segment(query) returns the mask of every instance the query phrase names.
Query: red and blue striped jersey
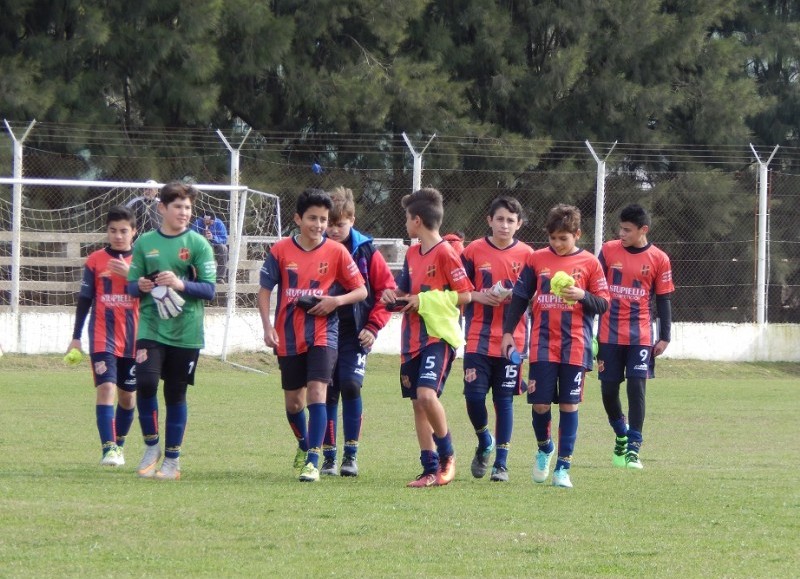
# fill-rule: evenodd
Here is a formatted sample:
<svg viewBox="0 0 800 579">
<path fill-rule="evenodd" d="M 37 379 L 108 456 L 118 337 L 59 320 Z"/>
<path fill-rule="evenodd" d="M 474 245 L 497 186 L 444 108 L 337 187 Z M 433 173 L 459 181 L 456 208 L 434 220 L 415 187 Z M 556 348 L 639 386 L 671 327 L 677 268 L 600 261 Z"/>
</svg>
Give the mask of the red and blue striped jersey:
<svg viewBox="0 0 800 579">
<path fill-rule="evenodd" d="M 405 257 L 403 268 L 396 278 L 398 289 L 407 294 L 413 295 L 432 290 L 448 290 L 460 293 L 472 291 L 473 287 L 456 252 L 447 241 L 442 240 L 426 253 L 422 253 L 422 244 L 416 244 L 409 247 Z M 416 311 L 410 311 L 403 314 L 401 345 L 401 360 L 405 362 L 415 357 L 419 351 L 431 344 L 441 341 L 440 339 L 428 334 L 424 321 Z"/>
<path fill-rule="evenodd" d="M 338 318 L 335 311 L 327 317 L 310 315 L 296 304 L 297 300 L 304 295 L 320 296 L 337 294 L 343 287 L 346 293 L 364 285 L 364 281 L 353 259 L 344 245 L 327 239 L 311 250 L 304 250 L 293 237 L 282 239 L 273 245 L 260 273 L 260 286 L 271 291 L 277 285 L 281 286 L 277 298 L 274 326 L 280 339 L 276 352 L 279 357 L 302 354 L 313 346 L 338 348 Z"/>
<path fill-rule="evenodd" d="M 107 265 L 111 259 L 121 257 L 126 263 L 131 264 L 132 252 L 119 253 L 113 252 L 108 247 L 89 254 L 85 264 L 79 294 L 82 298 L 92 299 L 92 305 L 89 323 L 90 353 L 108 353 L 118 357 L 134 358 L 136 335 L 139 317 L 139 300 L 126 293 L 127 281 L 125 277 L 112 274 Z"/>
<path fill-rule="evenodd" d="M 533 301 L 531 339 L 529 358 L 531 362 L 550 362 L 580 366 L 588 370 L 592 368 L 592 333 L 594 316 L 585 311 L 581 303 L 568 304 L 562 299 L 550 293 L 550 280 L 556 272 L 563 271 L 575 278 L 576 286 L 608 301 L 609 297 L 606 280 L 599 262 L 594 255 L 583 249 L 566 256 L 559 256 L 549 246 L 531 254 L 514 289 L 514 294 Z"/>
<path fill-rule="evenodd" d="M 625 248 L 618 239 L 604 243 L 599 258 L 608 284 L 611 301 L 609 310 L 601 316 L 598 341 L 609 344 L 626 345 L 653 345 L 652 331 L 653 311 L 652 305 L 655 296 L 672 293 L 674 289 L 670 260 L 666 253 L 649 243 L 644 248 Z"/>
<path fill-rule="evenodd" d="M 462 255 L 462 261 L 468 277 L 472 282 L 476 291 L 486 292 L 499 281 L 510 288 L 515 284 L 528 258 L 534 252 L 529 246 L 515 239 L 509 247 L 501 249 L 495 246 L 486 237 L 474 241 L 467 246 Z M 494 357 L 504 357 L 501 348 L 503 319 L 510 296 L 506 302 L 496 307 L 490 307 L 473 301 L 464 307 L 466 343 L 465 352 L 481 354 Z M 518 324 L 513 335 L 517 350 L 524 353 L 529 347 L 529 315 L 527 311 Z"/>
</svg>

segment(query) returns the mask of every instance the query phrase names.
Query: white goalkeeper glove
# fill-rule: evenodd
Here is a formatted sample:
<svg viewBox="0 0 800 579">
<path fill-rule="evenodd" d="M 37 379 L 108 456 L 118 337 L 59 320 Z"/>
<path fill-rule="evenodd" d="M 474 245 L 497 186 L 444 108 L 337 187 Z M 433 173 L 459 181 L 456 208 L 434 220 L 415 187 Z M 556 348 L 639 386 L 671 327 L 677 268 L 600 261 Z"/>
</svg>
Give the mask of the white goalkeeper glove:
<svg viewBox="0 0 800 579">
<path fill-rule="evenodd" d="M 164 319 L 168 319 L 176 317 L 182 313 L 182 307 L 186 301 L 180 295 L 171 288 L 164 286 L 157 286 L 150 292 L 156 304 L 160 318 Z"/>
</svg>

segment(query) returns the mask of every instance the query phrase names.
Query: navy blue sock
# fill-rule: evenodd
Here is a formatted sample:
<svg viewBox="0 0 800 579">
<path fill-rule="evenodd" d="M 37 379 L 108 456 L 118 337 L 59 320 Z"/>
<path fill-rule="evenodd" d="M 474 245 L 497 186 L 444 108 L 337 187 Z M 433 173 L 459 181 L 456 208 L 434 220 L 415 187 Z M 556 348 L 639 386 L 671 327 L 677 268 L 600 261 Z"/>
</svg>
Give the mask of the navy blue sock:
<svg viewBox="0 0 800 579">
<path fill-rule="evenodd" d="M 159 440 L 158 427 L 158 401 L 157 396 L 146 398 L 139 396 L 137 399 L 138 416 L 144 441 L 149 446 L 158 444 Z"/>
<path fill-rule="evenodd" d="M 438 471 L 439 465 L 439 455 L 434 451 L 424 450 L 421 451 L 420 460 L 423 470 L 423 474 L 434 474 Z"/>
<path fill-rule="evenodd" d="M 327 419 L 323 443 L 323 455 L 327 458 L 335 459 L 337 452 L 336 440 L 337 436 L 338 408 L 338 403 L 328 403 L 326 406 L 326 413 Z"/>
<path fill-rule="evenodd" d="M 294 435 L 297 440 L 299 448 L 304 451 L 308 451 L 307 434 L 307 422 L 305 409 L 303 409 L 296 413 L 286 412 L 286 416 Z"/>
<path fill-rule="evenodd" d="M 451 434 L 449 430 L 444 437 L 439 438 L 434 433 L 433 438 L 434 442 L 436 445 L 438 454 L 441 460 L 454 454 L 454 449 L 452 443 Z"/>
<path fill-rule="evenodd" d="M 488 413 L 486 407 L 485 399 L 476 400 L 467 398 L 466 405 L 468 416 L 472 424 L 478 439 L 478 447 L 484 449 L 490 446 L 491 442 L 491 436 L 488 424 Z"/>
<path fill-rule="evenodd" d="M 578 411 L 566 412 L 562 410 L 560 413 L 559 428 L 559 435 L 558 456 L 556 465 L 556 469 L 560 468 L 569 469 L 572 459 L 575 443 L 577 437 L 578 421 Z"/>
<path fill-rule="evenodd" d="M 545 414 L 538 414 L 533 411 L 532 420 L 532 425 L 537 442 L 538 448 L 544 452 L 549 453 L 554 450 L 554 445 L 551 438 L 551 425 L 552 415 L 549 409 Z"/>
<path fill-rule="evenodd" d="M 506 466 L 508 453 L 510 448 L 513 426 L 513 399 L 509 396 L 498 398 L 493 401 L 496 415 L 496 453 L 494 466 Z"/>
<path fill-rule="evenodd" d="M 307 462 L 311 462 L 316 468 L 319 464 L 319 457 L 323 440 L 327 416 L 326 407 L 324 403 L 314 403 L 307 406 L 309 415 L 308 424 L 308 445 Z"/>
<path fill-rule="evenodd" d="M 626 418 L 623 414 L 621 417 L 615 420 L 608 420 L 615 433 L 617 437 L 622 437 L 627 436 L 627 422 Z"/>
<path fill-rule="evenodd" d="M 344 455 L 356 456 L 359 442 L 362 423 L 363 404 L 361 396 L 351 399 L 342 399 L 343 413 L 342 419 L 343 423 L 343 432 L 345 440 Z"/>
<path fill-rule="evenodd" d="M 178 458 L 180 455 L 182 443 L 187 423 L 188 409 L 187 405 L 185 402 L 173 405 L 167 405 L 166 409 L 165 432 L 165 449 L 164 456 L 167 458 Z"/>
<path fill-rule="evenodd" d="M 117 446 L 123 447 L 127 436 L 134 419 L 134 408 L 128 409 L 123 408 L 121 405 L 117 404 L 115 421 L 116 441 Z"/>
<path fill-rule="evenodd" d="M 98 405 L 96 407 L 96 422 L 102 446 L 104 452 L 116 444 L 116 439 L 114 431 L 114 409 L 113 405 Z"/>
<path fill-rule="evenodd" d="M 640 449 L 642 442 L 642 435 L 640 431 L 629 429 L 628 432 L 628 451 L 632 451 L 638 453 Z"/>
</svg>

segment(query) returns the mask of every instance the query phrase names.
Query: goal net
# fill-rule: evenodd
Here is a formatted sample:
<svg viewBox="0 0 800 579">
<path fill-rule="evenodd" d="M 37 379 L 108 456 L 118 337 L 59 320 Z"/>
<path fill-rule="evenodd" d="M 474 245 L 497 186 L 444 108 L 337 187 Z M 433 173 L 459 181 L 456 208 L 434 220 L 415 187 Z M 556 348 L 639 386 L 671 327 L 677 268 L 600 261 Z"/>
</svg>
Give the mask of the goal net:
<svg viewBox="0 0 800 579">
<path fill-rule="evenodd" d="M 154 226 L 144 216 L 148 208 L 146 191 L 154 187 L 152 183 L 0 178 L 0 313 L 13 316 L 15 336 L 4 336 L 1 346 L 4 350 L 33 353 L 58 352 L 66 348 L 71 334 L 71 323 L 63 324 L 64 329 L 37 332 L 34 326 L 46 316 L 58 313 L 62 317 L 74 314 L 85 259 L 92 252 L 106 245 L 106 215 L 113 205 L 129 205 L 146 230 Z M 278 196 L 242 186 L 193 184 L 200 193 L 193 209 L 193 221 L 205 214 L 212 214 L 224 223 L 228 231 L 227 274 L 217 285 L 217 296 L 207 308 L 205 353 L 219 355 L 225 359 L 230 352 L 246 350 L 264 350 L 257 308 L 258 276 L 270 244 L 281 236 L 280 200 Z"/>
</svg>

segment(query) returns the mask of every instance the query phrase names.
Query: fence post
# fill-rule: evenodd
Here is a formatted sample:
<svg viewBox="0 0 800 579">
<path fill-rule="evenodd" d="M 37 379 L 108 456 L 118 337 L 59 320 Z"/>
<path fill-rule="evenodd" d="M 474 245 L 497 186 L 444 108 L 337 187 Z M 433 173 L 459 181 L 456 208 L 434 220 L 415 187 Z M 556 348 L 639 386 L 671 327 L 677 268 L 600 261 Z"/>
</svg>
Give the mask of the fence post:
<svg viewBox="0 0 800 579">
<path fill-rule="evenodd" d="M 595 228 L 594 251 L 595 255 L 599 255 L 603 243 L 604 231 L 605 182 L 606 170 L 606 161 L 619 141 L 615 141 L 605 157 L 601 160 L 592 147 L 587 139 L 585 143 L 597 164 L 596 191 Z"/>
<path fill-rule="evenodd" d="M 758 223 L 756 306 L 756 319 L 758 324 L 762 325 L 767 322 L 767 258 L 768 248 L 767 244 L 768 238 L 768 166 L 779 148 L 777 144 L 766 162 L 762 162 L 751 142 L 750 146 L 759 165 L 759 200 Z"/>
<path fill-rule="evenodd" d="M 412 184 L 412 192 L 419 190 L 421 187 L 422 161 L 422 156 L 427 148 L 436 136 L 435 132 L 420 153 L 416 152 L 405 132 L 403 132 L 402 135 L 406 143 L 412 154 L 414 162 Z"/>
<path fill-rule="evenodd" d="M 9 338 L 11 342 L 10 350 L 14 352 L 19 350 L 20 265 L 21 261 L 21 227 L 22 205 L 22 184 L 17 182 L 12 185 L 12 238 L 11 283 L 10 302 L 12 318 L 12 333 Z M 23 144 L 37 120 L 32 120 L 20 139 L 17 139 L 8 121 L 4 118 L 4 123 L 13 142 L 13 179 L 21 179 L 23 171 Z"/>
<path fill-rule="evenodd" d="M 231 189 L 229 193 L 229 236 L 228 243 L 229 247 L 228 268 L 228 289 L 226 303 L 227 319 L 232 320 L 235 312 L 237 284 L 236 277 L 240 256 L 241 230 L 240 205 L 243 211 L 246 201 L 246 191 L 239 191 Z M 238 147 L 234 149 L 218 128 L 217 133 L 231 154 L 230 169 L 230 184 L 238 187 L 240 178 L 240 149 L 253 129 L 249 127 Z M 230 324 L 226 324 L 223 337 L 221 360 L 226 362 L 227 356 L 227 349 Z"/>
</svg>

